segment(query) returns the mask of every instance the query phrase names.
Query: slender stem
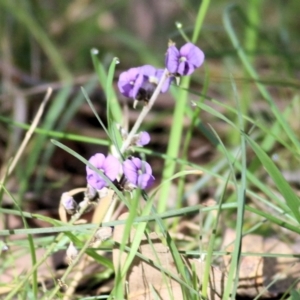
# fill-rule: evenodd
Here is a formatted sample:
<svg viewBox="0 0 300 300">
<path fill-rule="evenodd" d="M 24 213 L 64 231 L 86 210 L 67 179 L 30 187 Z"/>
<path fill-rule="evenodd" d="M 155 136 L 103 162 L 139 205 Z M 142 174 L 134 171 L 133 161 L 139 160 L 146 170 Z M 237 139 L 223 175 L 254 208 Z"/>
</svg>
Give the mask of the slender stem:
<svg viewBox="0 0 300 300">
<path fill-rule="evenodd" d="M 179 91 L 173 116 L 173 121 L 168 145 L 167 154 L 168 158 L 170 158 L 165 160 L 163 172 L 163 181 L 167 182 L 163 185 L 160 191 L 160 197 L 157 208 L 158 212 L 162 212 L 166 209 L 167 205 L 167 201 L 169 193 L 171 186 L 171 181 L 166 181 L 168 178 L 172 177 L 175 171 L 176 163 L 173 159 L 179 157 L 180 143 L 182 136 L 184 124 L 184 116 L 188 102 L 188 90 L 190 83 L 191 77 L 187 76 L 182 79 L 181 90 Z M 192 41 L 194 44 L 197 40 L 210 2 L 210 0 L 203 0 L 200 5 L 193 34 Z"/>
<path fill-rule="evenodd" d="M 129 146 L 133 137 L 137 132 L 142 122 L 148 113 L 151 109 L 157 98 L 160 92 L 163 85 L 169 74 L 168 70 L 166 68 L 157 86 L 147 105 L 143 107 L 143 109 L 127 137 L 125 141 L 124 141 L 120 151 L 122 152 L 120 153 L 124 153 Z"/>
<path fill-rule="evenodd" d="M 17 164 L 22 154 L 37 126 L 43 114 L 46 105 L 52 93 L 52 88 L 49 87 L 45 96 L 42 102 L 34 119 L 32 124 L 27 132 L 25 137 L 10 165 L 7 172 L 7 176 L 9 176 L 12 172 Z M 3 183 L 5 179 L 5 175 L 3 178 L 1 178 L 0 182 Z"/>
<path fill-rule="evenodd" d="M 168 146 L 167 153 L 168 159 L 165 160 L 165 162 L 162 176 L 164 181 L 173 176 L 175 171 L 176 163 L 177 162 L 173 159 L 179 156 L 180 144 L 183 132 L 184 122 L 184 115 L 185 109 L 188 104 L 188 94 L 187 90 L 189 87 L 191 77 L 189 76 L 183 78 L 181 84 L 182 89 L 179 90 L 178 96 L 175 107 L 173 115 L 173 119 Z M 167 181 L 161 188 L 160 193 L 160 201 L 158 201 L 158 205 L 157 209 L 159 213 L 165 211 L 171 185 L 171 181 Z"/>
</svg>

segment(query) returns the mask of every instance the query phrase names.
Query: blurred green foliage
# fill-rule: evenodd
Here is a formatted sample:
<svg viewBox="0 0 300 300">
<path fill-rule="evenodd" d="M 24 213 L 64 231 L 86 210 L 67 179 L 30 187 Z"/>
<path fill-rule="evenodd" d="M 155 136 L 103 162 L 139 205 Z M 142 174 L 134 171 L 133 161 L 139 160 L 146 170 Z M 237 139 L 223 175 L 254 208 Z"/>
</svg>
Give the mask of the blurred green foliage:
<svg viewBox="0 0 300 300">
<path fill-rule="evenodd" d="M 179 43 L 184 42 L 175 28 L 175 22 L 181 22 L 187 34 L 191 34 L 199 1 L 139 1 L 135 0 L 103 1 L 79 0 L 71 1 L 3 0 L 0 1 L 2 30 L 1 39 L 1 54 L 2 60 L 6 60 L 4 45 L 8 43 L 8 48 L 13 64 L 27 73 L 32 72 L 38 60 L 40 77 L 44 79 L 55 79 L 58 73 L 67 76 L 92 72 L 93 68 L 89 53 L 91 48 L 95 47 L 99 49 L 101 57 L 108 65 L 112 56 L 120 57 L 123 68 L 146 63 L 154 63 L 162 65 L 168 38 L 172 38 Z M 300 48 L 299 30 L 300 22 L 297 14 L 300 7 L 299 1 L 262 0 L 256 12 L 258 23 L 254 30 L 258 33 L 257 43 L 253 55 L 263 57 L 285 56 L 288 63 L 285 67 L 290 71 L 300 64 L 298 52 Z M 197 44 L 204 49 L 207 57 L 221 58 L 234 53 L 222 25 L 222 13 L 224 9 L 231 1 L 214 0 L 206 16 L 204 27 L 200 39 Z M 235 2 L 244 11 L 244 16 L 237 16 L 235 25 L 241 35 L 245 33 L 245 27 L 250 26 L 247 11 L 249 6 L 247 1 L 240 0 Z M 273 67 L 278 70 L 283 66 L 279 65 Z"/>
</svg>

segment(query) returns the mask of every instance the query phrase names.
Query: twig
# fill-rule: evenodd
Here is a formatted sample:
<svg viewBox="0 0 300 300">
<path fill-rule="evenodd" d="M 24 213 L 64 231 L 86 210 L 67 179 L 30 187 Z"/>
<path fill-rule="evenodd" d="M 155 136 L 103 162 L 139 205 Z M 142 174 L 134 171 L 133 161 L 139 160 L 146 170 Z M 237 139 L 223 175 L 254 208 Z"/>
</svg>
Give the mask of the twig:
<svg viewBox="0 0 300 300">
<path fill-rule="evenodd" d="M 50 97 L 52 92 L 52 88 L 49 87 L 45 96 L 40 106 L 34 119 L 32 124 L 26 134 L 24 139 L 10 165 L 8 169 L 7 174 L 2 177 L 0 183 L 4 183 L 5 177 L 10 175 L 14 169 L 21 156 L 31 137 L 40 120 L 40 119 L 43 114 L 46 104 L 48 101 Z"/>
</svg>

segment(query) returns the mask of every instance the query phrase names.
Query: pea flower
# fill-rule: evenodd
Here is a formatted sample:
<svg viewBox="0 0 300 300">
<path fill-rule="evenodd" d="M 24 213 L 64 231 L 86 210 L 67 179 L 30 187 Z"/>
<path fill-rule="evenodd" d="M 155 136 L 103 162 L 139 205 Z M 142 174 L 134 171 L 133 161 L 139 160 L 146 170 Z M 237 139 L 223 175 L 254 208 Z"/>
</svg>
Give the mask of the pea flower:
<svg viewBox="0 0 300 300">
<path fill-rule="evenodd" d="M 135 99 L 139 90 L 141 85 L 142 85 L 143 77 L 138 75 L 140 75 L 140 67 L 135 67 L 137 68 L 131 68 L 127 71 L 121 73 L 119 77 L 118 83 L 118 87 L 121 94 L 122 94 L 126 97 Z"/>
<path fill-rule="evenodd" d="M 89 159 L 89 161 L 94 167 L 103 172 L 105 176 L 109 178 L 113 182 L 117 177 L 119 173 L 121 166 L 121 165 L 117 158 L 109 154 L 106 158 L 102 153 L 97 153 Z M 108 186 L 108 184 L 98 173 L 93 170 L 88 166 L 86 166 L 87 178 L 87 183 L 93 188 L 97 190 L 101 190 L 103 188 Z"/>
<path fill-rule="evenodd" d="M 138 140 L 136 141 L 136 145 L 141 147 L 147 145 L 150 141 L 151 138 L 150 137 L 149 133 L 145 131 L 141 132 L 140 132 L 138 136 Z"/>
<path fill-rule="evenodd" d="M 139 89 L 136 99 L 139 100 L 143 100 L 147 102 L 149 101 L 161 78 L 164 70 L 162 69 L 157 69 L 150 65 L 145 65 L 141 67 L 140 68 L 140 75 L 138 75 L 143 77 L 142 83 Z M 169 88 L 171 82 L 171 78 L 168 78 L 164 83 L 162 87 L 160 92 L 162 93 L 166 92 Z"/>
<path fill-rule="evenodd" d="M 178 50 L 174 43 L 170 43 L 166 54 L 165 63 L 166 67 L 171 74 L 183 76 L 193 74 L 194 70 L 202 65 L 204 61 L 204 55 L 203 51 L 198 48 L 198 47 L 191 43 L 187 43 Z"/>
<path fill-rule="evenodd" d="M 157 69 L 150 65 L 145 65 L 143 66 L 129 69 L 129 70 L 121 73 L 119 77 L 118 83 L 118 87 L 121 93 L 126 97 L 135 99 L 135 100 L 148 102 L 162 77 L 164 70 L 162 69 Z M 173 78 L 169 77 L 165 81 L 160 92 L 163 93 L 167 91 Z"/>
<path fill-rule="evenodd" d="M 137 188 L 145 189 L 149 187 L 153 184 L 155 179 L 152 174 L 152 169 L 150 165 L 146 162 L 136 157 L 132 157 L 131 159 L 128 159 L 123 162 L 123 170 L 125 177 L 130 184 L 133 188 Z"/>
<path fill-rule="evenodd" d="M 149 133 L 145 131 L 143 131 L 133 137 L 131 141 L 131 145 L 135 146 L 142 147 L 146 145 L 150 142 L 151 139 Z"/>
</svg>

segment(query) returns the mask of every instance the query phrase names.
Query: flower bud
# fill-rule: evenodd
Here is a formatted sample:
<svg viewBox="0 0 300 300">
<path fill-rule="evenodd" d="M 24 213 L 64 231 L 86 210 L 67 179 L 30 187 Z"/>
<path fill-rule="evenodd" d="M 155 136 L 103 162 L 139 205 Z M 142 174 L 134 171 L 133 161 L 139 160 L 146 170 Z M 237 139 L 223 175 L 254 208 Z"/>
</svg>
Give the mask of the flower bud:
<svg viewBox="0 0 300 300">
<path fill-rule="evenodd" d="M 149 143 L 151 138 L 150 137 L 149 133 L 145 131 L 143 131 L 138 134 L 134 135 L 131 141 L 131 145 L 135 146 L 142 147 L 148 144 Z"/>
<path fill-rule="evenodd" d="M 62 194 L 61 199 L 61 203 L 62 205 L 65 209 L 68 214 L 74 214 L 76 212 L 77 208 L 77 204 L 73 197 L 67 192 L 66 192 Z"/>
<path fill-rule="evenodd" d="M 97 190 L 90 185 L 88 183 L 87 188 L 85 192 L 85 195 L 90 201 L 95 200 L 98 196 Z"/>
<path fill-rule="evenodd" d="M 116 126 L 120 133 L 123 140 L 126 140 L 127 136 L 128 136 L 128 134 L 127 130 L 120 125 L 121 124 L 116 124 Z"/>
</svg>

